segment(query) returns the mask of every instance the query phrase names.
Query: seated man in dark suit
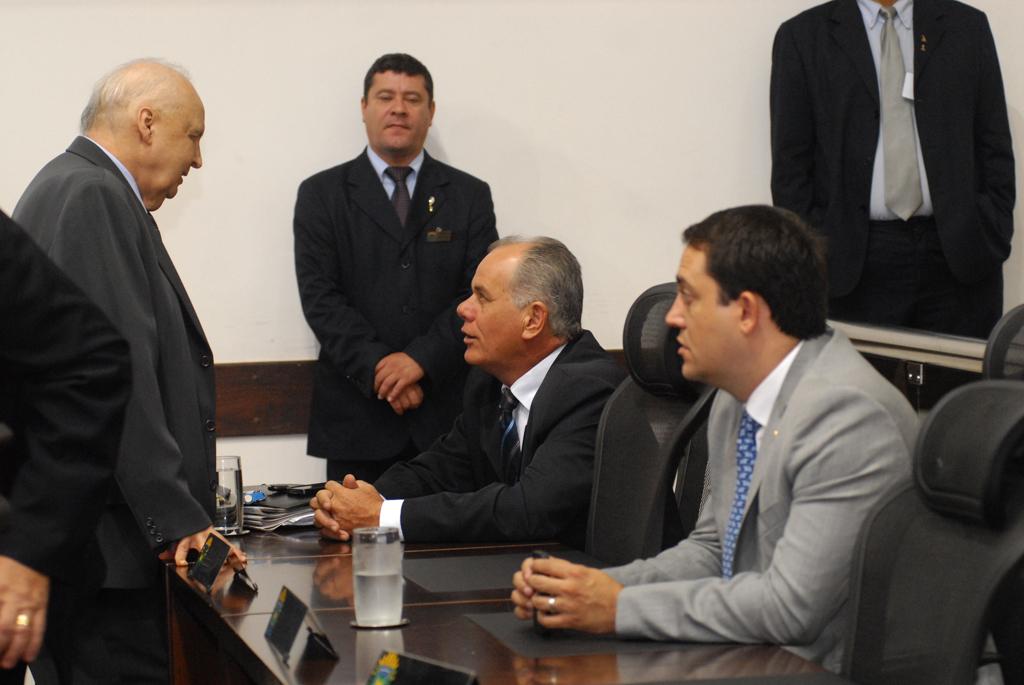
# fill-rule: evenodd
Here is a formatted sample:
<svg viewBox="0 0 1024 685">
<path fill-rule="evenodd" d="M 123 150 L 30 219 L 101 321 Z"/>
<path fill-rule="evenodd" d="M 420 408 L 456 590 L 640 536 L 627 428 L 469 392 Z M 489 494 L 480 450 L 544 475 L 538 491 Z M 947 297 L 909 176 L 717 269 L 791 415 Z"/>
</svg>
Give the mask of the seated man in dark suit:
<svg viewBox="0 0 1024 685">
<path fill-rule="evenodd" d="M 706 642 L 775 643 L 834 669 L 840 665 L 853 548 L 863 522 L 889 488 L 903 484 L 910 474 L 910 457 L 918 419 L 906 399 L 868 364 L 843 333 L 826 327 L 826 272 L 822 243 L 796 215 L 786 210 L 754 206 L 720 211 L 688 229 L 677 278 L 678 294 L 665 322 L 677 330 L 684 377 L 719 387 L 708 421 L 708 493 L 695 529 L 687 539 L 656 556 L 603 572 L 557 559 L 527 559 L 513 581 L 517 617 L 530 620 L 536 607 L 542 625 L 636 638 Z"/>
<path fill-rule="evenodd" d="M 412 461 L 391 466 L 372 486 L 348 474 L 342 484 L 332 481 L 310 502 L 323 535 L 344 540 L 354 527 L 397 525 L 406 541 L 536 540 L 556 538 L 575 547 L 582 545 L 591 490 L 596 429 L 604 404 L 623 377 L 623 371 L 580 324 L 583 292 L 579 263 L 563 244 L 551 238 L 506 238 L 495 242 L 473 276 L 471 296 L 459 305 L 466 361 L 474 367 L 466 383 L 463 412 L 449 432 Z"/>
</svg>

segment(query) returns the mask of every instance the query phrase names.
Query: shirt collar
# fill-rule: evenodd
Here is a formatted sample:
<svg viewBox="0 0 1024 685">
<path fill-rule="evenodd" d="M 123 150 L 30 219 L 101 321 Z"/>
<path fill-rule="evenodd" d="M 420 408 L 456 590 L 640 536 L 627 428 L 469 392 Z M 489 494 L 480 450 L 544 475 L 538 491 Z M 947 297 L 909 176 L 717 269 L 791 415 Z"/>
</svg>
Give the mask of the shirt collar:
<svg viewBox="0 0 1024 685">
<path fill-rule="evenodd" d="M 560 353 L 567 345 L 562 344 L 520 377 L 509 387 L 519 404 L 529 411 L 533 400 L 551 367 Z"/>
<path fill-rule="evenodd" d="M 857 0 L 860 9 L 866 26 L 869 30 L 874 29 L 878 22 L 881 21 L 881 12 L 882 6 L 874 0 Z M 893 6 L 897 14 L 896 20 L 903 24 L 908 30 L 912 30 L 913 22 L 913 0 L 897 0 Z"/>
<path fill-rule="evenodd" d="M 368 144 L 366 150 L 369 159 L 379 179 L 383 183 L 386 177 L 385 172 L 390 165 L 377 155 Z M 418 174 L 424 160 L 424 151 L 422 148 L 418 155 L 412 160 L 408 166 L 412 169 L 411 176 Z M 412 179 L 407 178 L 407 183 Z"/>
<path fill-rule="evenodd" d="M 118 158 L 96 141 L 87 136 L 83 136 L 101 150 L 115 165 L 127 181 L 145 210 L 145 206 L 137 183 L 130 171 L 124 166 Z"/>
<path fill-rule="evenodd" d="M 786 377 L 796 356 L 804 343 L 800 341 L 753 391 L 744 406 L 746 411 L 760 426 L 764 427 L 770 418 L 776 400 Z"/>
</svg>

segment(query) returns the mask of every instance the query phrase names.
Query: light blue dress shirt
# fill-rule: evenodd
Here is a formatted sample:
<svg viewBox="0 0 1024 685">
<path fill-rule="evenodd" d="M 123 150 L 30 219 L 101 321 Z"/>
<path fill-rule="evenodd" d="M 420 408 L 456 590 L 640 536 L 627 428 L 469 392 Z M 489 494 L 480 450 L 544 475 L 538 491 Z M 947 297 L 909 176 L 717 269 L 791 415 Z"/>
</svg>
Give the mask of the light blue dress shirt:
<svg viewBox="0 0 1024 685">
<path fill-rule="evenodd" d="M 382 182 L 388 197 L 392 198 L 396 185 L 395 181 L 389 176 L 385 172 L 390 165 L 377 155 L 370 146 L 367 146 L 366 151 L 370 161 L 378 177 Z M 419 172 L 424 160 L 424 151 L 422 149 L 419 153 L 408 166 L 412 169 L 411 173 L 406 177 L 406 185 L 411 199 L 415 191 L 415 187 Z"/>
<path fill-rule="evenodd" d="M 137 183 L 133 176 L 125 166 L 121 163 L 119 159 L 97 142 L 87 136 L 84 136 L 100 149 L 115 165 L 126 179 L 145 210 L 145 206 Z"/>
</svg>

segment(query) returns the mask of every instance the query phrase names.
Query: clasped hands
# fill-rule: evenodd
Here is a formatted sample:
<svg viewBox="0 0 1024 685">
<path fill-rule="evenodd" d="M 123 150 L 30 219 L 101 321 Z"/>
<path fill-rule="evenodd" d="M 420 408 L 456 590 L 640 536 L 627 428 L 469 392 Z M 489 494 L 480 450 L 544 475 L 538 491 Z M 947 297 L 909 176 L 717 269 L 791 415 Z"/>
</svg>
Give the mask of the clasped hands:
<svg viewBox="0 0 1024 685">
<path fill-rule="evenodd" d="M 407 411 L 420 407 L 424 394 L 419 382 L 425 375 L 423 368 L 411 357 L 402 351 L 385 355 L 375 366 L 374 391 L 378 399 L 386 400 L 396 414 L 401 415 Z"/>
<path fill-rule="evenodd" d="M 535 608 L 539 623 L 546 628 L 575 630 L 599 634 L 614 633 L 617 599 L 623 586 L 606 574 L 596 569 L 552 557 L 543 559 L 527 558 L 513 577 L 513 591 L 511 595 L 515 616 L 524 620 L 532 620 Z"/>
<path fill-rule="evenodd" d="M 322 536 L 341 541 L 349 540 L 351 531 L 356 528 L 378 526 L 383 499 L 377 490 L 368 482 L 356 479 L 354 475 L 348 473 L 340 484 L 336 481 L 328 481 L 325 485 L 310 501 L 310 505 L 314 512 L 314 523 L 320 530 Z"/>
</svg>

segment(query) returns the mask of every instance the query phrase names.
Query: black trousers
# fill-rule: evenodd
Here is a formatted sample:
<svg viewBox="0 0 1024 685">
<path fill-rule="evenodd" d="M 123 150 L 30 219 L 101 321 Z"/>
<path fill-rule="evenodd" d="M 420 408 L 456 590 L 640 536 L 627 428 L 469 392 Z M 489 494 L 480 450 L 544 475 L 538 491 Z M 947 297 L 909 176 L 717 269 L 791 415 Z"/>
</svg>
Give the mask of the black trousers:
<svg viewBox="0 0 1024 685">
<path fill-rule="evenodd" d="M 161 583 L 152 587 L 137 589 L 105 589 L 92 593 L 79 604 L 77 615 L 69 621 L 68 628 L 74 631 L 73 685 L 104 685 L 167 684 L 170 679 L 165 592 Z M 68 655 L 45 654 L 30 668 L 38 685 L 70 682 L 57 673 Z"/>
<path fill-rule="evenodd" d="M 888 326 L 910 327 L 927 331 L 986 339 L 1002 312 L 1003 281 L 1001 268 L 982 276 L 978 281 L 966 284 L 957 280 L 950 271 L 941 247 L 933 218 L 923 217 L 904 221 L 872 221 L 869 225 L 869 246 L 860 282 L 849 295 L 829 299 L 829 316 L 834 319 Z"/>
</svg>

